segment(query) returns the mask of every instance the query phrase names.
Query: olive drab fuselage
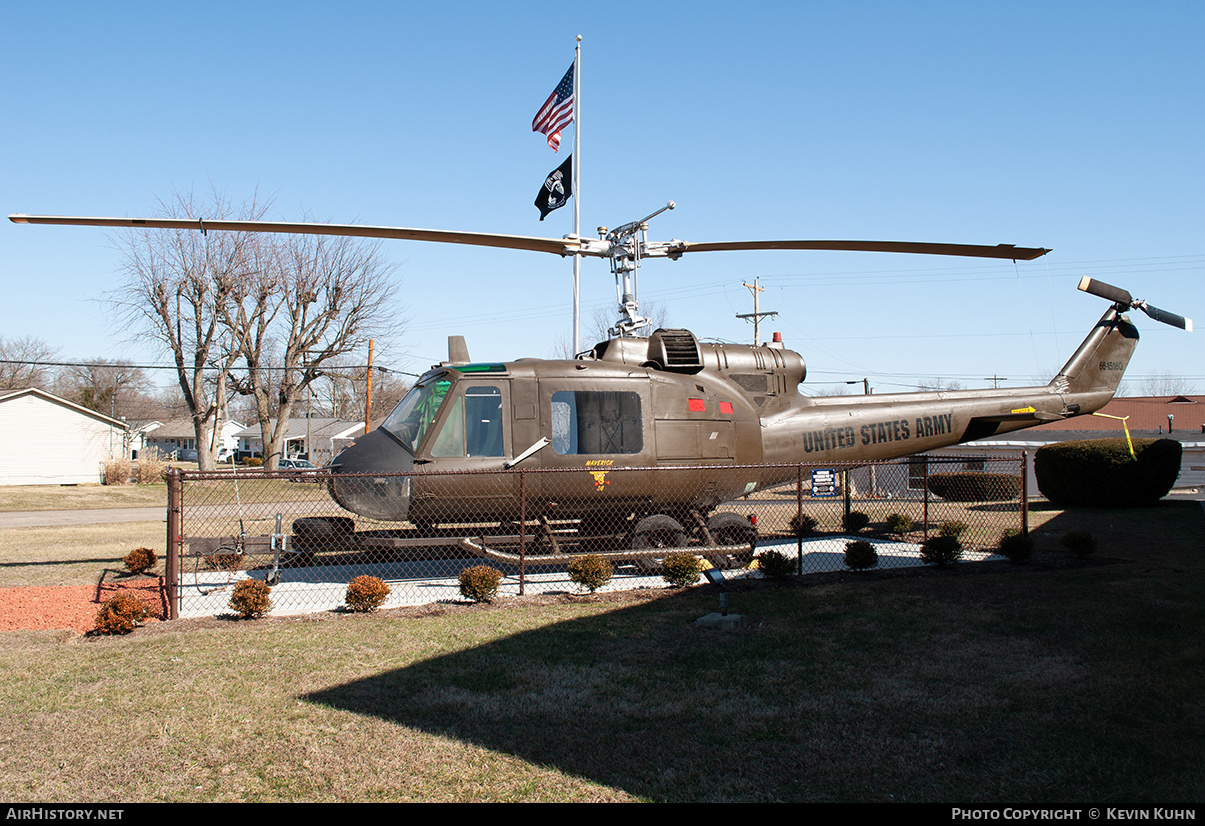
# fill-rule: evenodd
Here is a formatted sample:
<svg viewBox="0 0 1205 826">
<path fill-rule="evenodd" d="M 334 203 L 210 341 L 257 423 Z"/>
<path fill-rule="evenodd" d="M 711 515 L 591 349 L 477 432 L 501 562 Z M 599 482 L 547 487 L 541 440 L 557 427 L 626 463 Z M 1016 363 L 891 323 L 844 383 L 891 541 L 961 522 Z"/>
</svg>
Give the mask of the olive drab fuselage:
<svg viewBox="0 0 1205 826">
<path fill-rule="evenodd" d="M 708 512 L 724 501 L 796 478 L 796 463 L 850 463 L 899 457 L 1098 410 L 1113 396 L 1138 338 L 1131 323 L 1113 307 L 1105 313 L 1064 368 L 1049 384 L 1019 389 L 970 390 L 839 397 L 806 397 L 798 391 L 807 371 L 801 355 L 782 347 L 702 343 L 686 330 L 659 330 L 649 337 L 612 338 L 575 360 L 522 359 L 508 363 L 445 364 L 426 373 L 383 424 L 337 456 L 329 489 L 340 506 L 368 518 L 425 525 L 517 520 L 522 497 L 527 519 Z M 549 471 L 523 474 L 521 498 L 519 470 Z"/>
</svg>

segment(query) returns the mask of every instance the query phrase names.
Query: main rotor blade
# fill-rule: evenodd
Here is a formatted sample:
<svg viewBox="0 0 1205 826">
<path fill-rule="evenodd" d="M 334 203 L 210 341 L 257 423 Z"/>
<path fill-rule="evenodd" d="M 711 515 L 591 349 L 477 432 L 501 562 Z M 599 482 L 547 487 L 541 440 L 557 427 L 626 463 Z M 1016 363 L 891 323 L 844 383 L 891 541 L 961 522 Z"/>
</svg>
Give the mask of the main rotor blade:
<svg viewBox="0 0 1205 826">
<path fill-rule="evenodd" d="M 732 251 L 749 250 L 817 250 L 882 252 L 977 257 L 1017 260 L 1032 260 L 1051 251 L 1044 248 L 1025 248 L 1004 244 L 993 246 L 938 243 L 814 240 L 783 240 L 779 241 L 749 241 L 704 243 L 678 242 L 670 247 L 668 254 L 672 258 L 685 252 Z"/>
<path fill-rule="evenodd" d="M 479 246 L 517 249 L 565 255 L 576 253 L 598 256 L 608 254 L 599 250 L 600 242 L 590 239 L 527 237 L 523 236 L 427 229 L 319 223 L 192 219 L 43 216 L 14 214 L 8 218 L 15 223 L 113 227 L 138 229 L 155 228 L 160 229 L 215 230 L 344 236 L 440 242 Z"/>
</svg>

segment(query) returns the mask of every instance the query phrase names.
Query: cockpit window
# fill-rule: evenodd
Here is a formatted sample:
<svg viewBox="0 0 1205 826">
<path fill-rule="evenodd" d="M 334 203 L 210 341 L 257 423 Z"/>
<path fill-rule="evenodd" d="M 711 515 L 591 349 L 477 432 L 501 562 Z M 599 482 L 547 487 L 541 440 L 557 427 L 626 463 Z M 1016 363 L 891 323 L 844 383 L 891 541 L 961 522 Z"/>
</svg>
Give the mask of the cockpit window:
<svg viewBox="0 0 1205 826">
<path fill-rule="evenodd" d="M 416 386 L 410 390 L 390 415 L 386 418 L 381 427 L 397 438 L 412 453 L 416 452 L 418 445 L 434 421 L 442 402 L 452 383 L 447 380 L 435 380 Z"/>
<path fill-rule="evenodd" d="M 503 457 L 502 402 L 501 391 L 497 386 L 467 386 L 463 395 L 456 397 L 443 426 L 431 448 L 431 455 L 435 457 Z"/>
</svg>

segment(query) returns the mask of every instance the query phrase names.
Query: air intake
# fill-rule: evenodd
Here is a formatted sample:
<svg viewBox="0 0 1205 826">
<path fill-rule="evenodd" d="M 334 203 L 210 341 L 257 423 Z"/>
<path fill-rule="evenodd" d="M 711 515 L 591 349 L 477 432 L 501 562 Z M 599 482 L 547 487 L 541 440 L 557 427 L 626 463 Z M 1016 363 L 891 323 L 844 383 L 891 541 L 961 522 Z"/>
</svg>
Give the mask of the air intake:
<svg viewBox="0 0 1205 826">
<path fill-rule="evenodd" d="M 658 364 L 662 369 L 678 372 L 697 372 L 703 368 L 702 358 L 697 339 L 690 331 L 683 329 L 657 329 L 649 339 L 649 360 Z"/>
</svg>

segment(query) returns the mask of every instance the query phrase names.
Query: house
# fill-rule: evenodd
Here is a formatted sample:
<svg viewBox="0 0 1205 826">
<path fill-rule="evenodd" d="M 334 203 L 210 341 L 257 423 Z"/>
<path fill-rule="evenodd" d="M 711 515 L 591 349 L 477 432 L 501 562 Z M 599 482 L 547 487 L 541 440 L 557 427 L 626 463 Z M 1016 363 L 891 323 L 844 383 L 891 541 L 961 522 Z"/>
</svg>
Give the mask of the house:
<svg viewBox="0 0 1205 826">
<path fill-rule="evenodd" d="M 68 401 L 41 390 L 32 388 L 0 393 L 0 485 L 75 484 L 101 482 L 103 463 L 108 459 L 127 455 L 129 429 L 126 423 Z"/>
<path fill-rule="evenodd" d="M 353 439 L 364 432 L 364 421 L 354 422 L 326 417 L 292 418 L 288 422 L 283 453 L 285 459 L 306 454 L 315 465 L 322 466 L 327 464 Z M 263 449 L 262 433 L 259 424 L 242 429 L 238 434 L 238 455 L 262 457 Z M 276 422 L 273 418 L 269 426 L 274 429 Z M 313 450 L 307 448 L 307 437 Z"/>
<path fill-rule="evenodd" d="M 191 418 L 181 418 L 162 423 L 147 432 L 145 438 L 145 449 L 156 448 L 160 456 L 167 457 L 174 455 L 180 450 L 197 450 L 194 422 Z M 232 453 L 237 449 L 238 435 L 245 427 L 242 423 L 231 421 L 223 421 L 216 448 L 225 448 Z"/>
</svg>

